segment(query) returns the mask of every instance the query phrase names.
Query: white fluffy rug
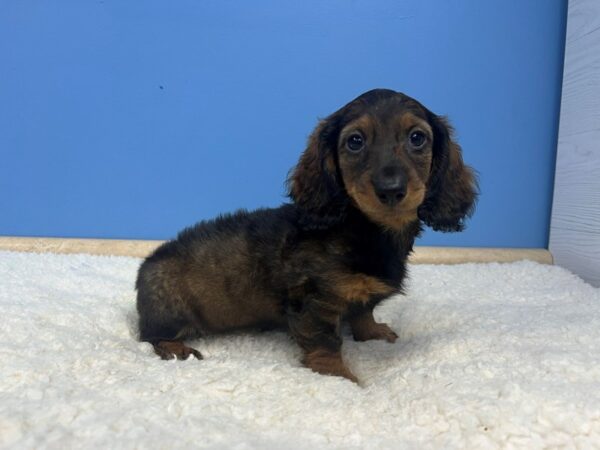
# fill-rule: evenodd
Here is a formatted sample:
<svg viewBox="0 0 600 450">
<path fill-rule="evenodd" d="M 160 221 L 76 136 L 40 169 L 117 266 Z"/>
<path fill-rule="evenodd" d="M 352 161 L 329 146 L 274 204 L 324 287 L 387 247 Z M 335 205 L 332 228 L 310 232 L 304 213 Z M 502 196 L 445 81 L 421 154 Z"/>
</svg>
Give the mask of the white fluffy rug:
<svg viewBox="0 0 600 450">
<path fill-rule="evenodd" d="M 341 378 L 318 375 L 300 366 L 298 349 L 283 332 L 239 334 L 194 341 L 206 360 L 164 361 L 155 356 L 149 344 L 137 342 L 133 284 L 140 260 L 132 258 L 0 252 L 0 448 L 235 448 L 239 449 L 402 448 L 538 448 L 559 446 L 588 448 L 600 446 L 600 292 L 562 268 L 526 262 L 507 264 L 472 264 L 453 266 L 412 266 L 408 295 L 392 298 L 376 311 L 376 317 L 389 323 L 400 335 L 396 344 L 378 342 L 356 343 L 347 335 L 343 350 L 349 366 L 362 381 L 362 388 Z"/>
</svg>

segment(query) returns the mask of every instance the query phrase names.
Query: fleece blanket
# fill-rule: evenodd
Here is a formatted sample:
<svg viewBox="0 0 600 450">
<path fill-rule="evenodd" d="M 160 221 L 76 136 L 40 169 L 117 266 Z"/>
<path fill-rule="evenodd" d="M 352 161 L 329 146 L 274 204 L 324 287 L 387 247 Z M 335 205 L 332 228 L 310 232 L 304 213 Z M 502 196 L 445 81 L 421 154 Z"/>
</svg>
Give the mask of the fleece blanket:
<svg viewBox="0 0 600 450">
<path fill-rule="evenodd" d="M 204 354 L 205 360 L 160 361 L 149 344 L 137 342 L 134 282 L 140 260 L 135 258 L 0 252 L 0 447 L 20 449 L 118 448 L 311 449 L 545 448 L 550 447 L 587 448 L 600 447 L 600 291 L 560 267 L 524 262 L 506 264 L 412 265 L 406 295 L 392 298 L 376 310 L 376 319 L 389 323 L 400 336 L 395 344 L 378 341 L 355 343 L 345 329 L 344 357 L 362 385 L 336 377 L 319 375 L 301 366 L 299 349 L 284 332 L 244 333 L 206 338 L 191 343 Z"/>
</svg>

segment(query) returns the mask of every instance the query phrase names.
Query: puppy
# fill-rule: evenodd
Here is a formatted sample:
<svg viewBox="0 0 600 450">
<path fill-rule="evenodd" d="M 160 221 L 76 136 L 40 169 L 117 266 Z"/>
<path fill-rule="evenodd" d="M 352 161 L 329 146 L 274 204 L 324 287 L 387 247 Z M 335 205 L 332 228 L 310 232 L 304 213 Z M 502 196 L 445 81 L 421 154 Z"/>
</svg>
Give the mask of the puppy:
<svg viewBox="0 0 600 450">
<path fill-rule="evenodd" d="M 199 223 L 181 232 L 176 239 L 162 245 L 141 264 L 136 282 L 140 340 L 149 342 L 163 359 L 195 357 L 201 359 L 200 352 L 185 345 L 183 340 L 245 328 L 286 328 L 303 351 L 303 365 L 317 372 L 357 380 L 342 359 L 340 325 L 346 319 L 356 341 L 378 339 L 393 343 L 398 336 L 388 325 L 374 321 L 373 309 L 383 300 L 402 291 L 407 258 L 424 225 L 440 231 L 460 231 L 473 211 L 478 187 L 473 171 L 463 163 L 460 147 L 452 140 L 452 131 L 445 119 L 435 115 L 414 99 L 392 90 L 376 89 L 363 94 L 320 122 L 308 140 L 308 145 L 288 180 L 290 203 L 273 209 L 261 209 L 253 212 L 241 211 Z"/>
</svg>

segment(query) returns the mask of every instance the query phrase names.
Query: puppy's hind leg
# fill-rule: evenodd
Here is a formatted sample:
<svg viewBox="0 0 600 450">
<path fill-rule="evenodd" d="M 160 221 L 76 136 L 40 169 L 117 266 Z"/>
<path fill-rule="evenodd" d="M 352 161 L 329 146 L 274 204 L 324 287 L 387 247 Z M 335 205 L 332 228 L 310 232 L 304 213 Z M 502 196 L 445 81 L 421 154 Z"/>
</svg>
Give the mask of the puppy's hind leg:
<svg viewBox="0 0 600 450">
<path fill-rule="evenodd" d="M 187 337 L 194 337 L 194 334 L 189 331 L 189 327 L 181 326 L 161 326 L 156 323 L 150 326 L 146 317 L 144 321 L 140 318 L 140 341 L 150 342 L 153 345 L 155 353 L 163 359 L 167 360 L 176 358 L 180 360 L 186 360 L 191 354 L 198 359 L 203 359 L 201 353 L 197 350 L 191 347 L 186 346 L 183 341 Z"/>
<path fill-rule="evenodd" d="M 150 342 L 153 345 L 155 353 L 163 359 L 168 360 L 176 358 L 180 360 L 186 360 L 191 354 L 198 359 L 203 359 L 201 353 L 197 350 L 184 344 L 183 340 L 188 337 L 195 337 L 199 334 L 192 332 L 193 328 L 186 326 L 180 322 L 173 322 L 166 324 L 159 321 L 153 322 L 149 322 L 147 317 L 140 316 L 140 341 Z"/>
<path fill-rule="evenodd" d="M 165 360 L 173 359 L 175 357 L 180 360 L 186 360 L 191 354 L 198 359 L 203 359 L 201 353 L 195 349 L 187 346 L 181 341 L 176 340 L 172 341 L 161 340 L 153 343 L 155 353 Z"/>
<path fill-rule="evenodd" d="M 172 301 L 166 300 L 153 292 L 149 292 L 143 288 L 138 288 L 137 305 L 139 316 L 140 341 L 148 342 L 153 345 L 155 353 L 165 360 L 176 358 L 182 360 L 187 359 L 191 354 L 198 359 L 203 359 L 201 353 L 195 349 L 184 345 L 183 340 L 200 336 L 202 334 L 197 326 L 193 326 L 194 317 L 192 312 L 187 310 L 183 302 Z"/>
</svg>

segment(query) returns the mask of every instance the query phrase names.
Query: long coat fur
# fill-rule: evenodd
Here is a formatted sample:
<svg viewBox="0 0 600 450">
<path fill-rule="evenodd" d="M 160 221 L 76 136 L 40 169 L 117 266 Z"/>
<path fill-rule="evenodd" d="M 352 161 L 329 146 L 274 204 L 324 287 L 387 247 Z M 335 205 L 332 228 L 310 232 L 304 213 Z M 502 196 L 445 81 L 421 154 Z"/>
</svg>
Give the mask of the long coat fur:
<svg viewBox="0 0 600 450">
<path fill-rule="evenodd" d="M 184 344 L 183 340 L 245 328 L 285 328 L 303 350 L 303 364 L 318 372 L 357 380 L 342 360 L 340 323 L 347 319 L 356 340 L 379 339 L 394 342 L 397 336 L 387 325 L 375 322 L 372 312 L 377 304 L 402 290 L 407 258 L 424 225 L 443 231 L 460 231 L 474 207 L 478 188 L 473 171 L 463 163 L 460 147 L 452 140 L 452 131 L 445 119 L 436 116 L 411 97 L 390 90 L 376 89 L 363 94 L 319 123 L 288 182 L 292 202 L 273 209 L 261 209 L 253 212 L 241 211 L 199 223 L 181 232 L 176 239 L 165 243 L 142 263 L 137 280 L 140 339 L 151 343 L 162 358 L 186 358 L 191 354 L 201 359 L 200 352 Z"/>
</svg>

